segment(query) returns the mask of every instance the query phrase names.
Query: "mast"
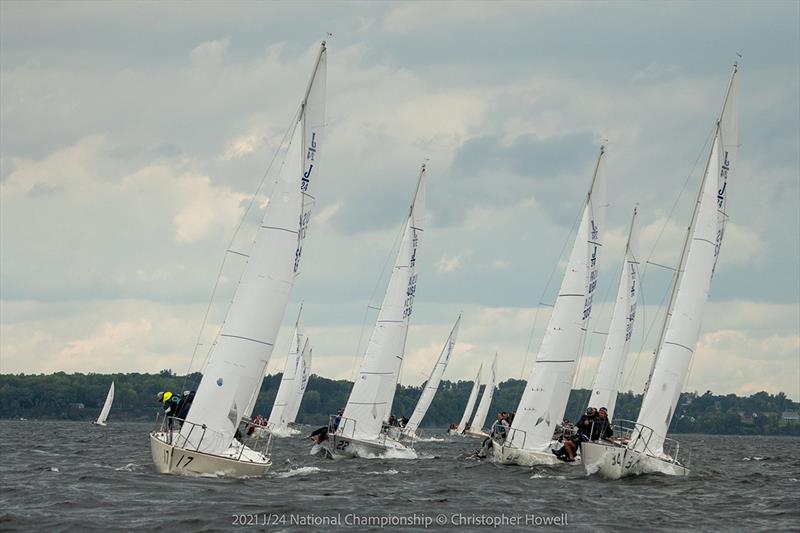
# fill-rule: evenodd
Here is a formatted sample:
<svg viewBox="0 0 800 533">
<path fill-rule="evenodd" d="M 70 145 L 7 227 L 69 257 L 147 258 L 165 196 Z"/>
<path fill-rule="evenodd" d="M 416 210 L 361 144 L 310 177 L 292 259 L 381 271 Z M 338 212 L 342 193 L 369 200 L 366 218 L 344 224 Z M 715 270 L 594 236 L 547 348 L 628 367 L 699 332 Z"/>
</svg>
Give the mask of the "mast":
<svg viewBox="0 0 800 533">
<path fill-rule="evenodd" d="M 379 313 L 363 358 L 359 372 L 352 389 L 343 416 L 344 421 L 337 430 L 351 438 L 373 440 L 379 437 L 382 425 L 390 413 L 405 351 L 408 329 L 417 287 L 417 250 L 424 223 L 424 179 L 427 167 L 423 164 L 418 178 L 412 203 L 404 227 L 400 244 Z"/>
<path fill-rule="evenodd" d="M 562 420 L 576 371 L 576 363 L 586 331 L 586 323 L 591 313 L 597 284 L 599 251 L 602 246 L 601 231 L 604 227 L 604 213 L 606 206 L 605 177 L 602 171 L 605 152 L 605 148 L 601 146 L 592 177 L 590 188 L 583 206 L 581 219 L 548 325 L 546 330 L 534 365 L 519 403 L 507 442 L 513 447 L 534 452 L 543 452 L 548 449 L 556 425 Z"/>
<path fill-rule="evenodd" d="M 640 290 L 639 285 L 638 258 L 638 235 L 636 223 L 638 211 L 635 207 L 631 220 L 625 253 L 619 279 L 619 285 L 612 316 L 602 355 L 596 372 L 588 407 L 607 407 L 609 419 L 612 418 L 630 344 L 636 312 L 637 301 Z"/>
<path fill-rule="evenodd" d="M 711 150 L 705 164 L 700 185 L 689 225 L 687 229 L 682 248 L 678 267 L 674 275 L 666 313 L 663 321 L 650 370 L 644 389 L 644 395 L 649 390 L 650 382 L 658 360 L 658 355 L 666 333 L 668 325 L 673 313 L 675 297 L 685 268 L 686 255 L 690 242 L 690 238 L 696 222 L 697 215 L 705 187 L 708 169 L 711 162 L 712 152 Z M 731 94 L 735 76 L 738 71 L 738 62 L 734 62 L 722 105 L 716 121 L 714 140 L 720 136 L 722 119 Z"/>
<path fill-rule="evenodd" d="M 467 421 L 468 421 L 474 407 L 481 382 L 482 364 L 481 364 L 475 379 L 462 417 L 457 427 L 457 432 L 461 433 L 465 430 Z"/>
<path fill-rule="evenodd" d="M 422 392 L 414 410 L 404 430 L 404 432 L 410 435 L 414 434 L 425 416 L 438 389 L 442 376 L 446 369 L 452 354 L 457 338 L 461 317 L 460 313 L 455 323 L 435 365 L 434 366 Z"/>
<path fill-rule="evenodd" d="M 670 303 L 669 317 L 658 346 L 658 353 L 643 400 L 637 423 L 637 429 L 645 438 L 630 441 L 636 448 L 658 457 L 664 454 L 663 444 L 685 383 L 700 333 L 702 318 L 722 241 L 726 219 L 727 185 L 736 144 L 727 145 L 722 141 L 731 133 L 731 141 L 735 141 L 735 131 L 725 131 L 734 126 L 726 121 L 737 68 L 735 64 L 722 110 L 715 124 L 715 133 L 703 176 L 697 202 L 694 209 L 688 238 L 682 253 L 682 263 Z"/>
</svg>

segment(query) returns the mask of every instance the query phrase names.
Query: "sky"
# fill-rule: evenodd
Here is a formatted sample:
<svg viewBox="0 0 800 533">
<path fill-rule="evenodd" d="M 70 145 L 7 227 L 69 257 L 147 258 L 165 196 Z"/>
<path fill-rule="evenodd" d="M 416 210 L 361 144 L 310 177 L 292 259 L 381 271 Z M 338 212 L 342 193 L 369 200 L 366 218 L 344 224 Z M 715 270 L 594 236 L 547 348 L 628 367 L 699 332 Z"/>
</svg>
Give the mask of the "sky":
<svg viewBox="0 0 800 533">
<path fill-rule="evenodd" d="M 417 292 L 401 382 L 414 385 L 424 382 L 459 312 L 464 314 L 458 342 L 446 379 L 473 379 L 478 365 L 499 353 L 499 379 L 528 376 L 565 264 L 563 249 L 582 206 L 600 143 L 606 143 L 609 204 L 598 294 L 574 386 L 590 385 L 610 318 L 632 208 L 639 205 L 643 259 L 675 266 L 732 64 L 739 52 L 739 156 L 729 187 L 729 223 L 686 390 L 747 394 L 763 390 L 800 400 L 800 4 L 796 2 L 196 2 L 5 2 L 0 3 L 0 373 L 199 371 L 242 267 L 228 257 L 214 299 L 210 298 L 226 249 L 298 106 L 320 43 L 328 34 L 327 137 L 317 183 L 318 204 L 304 249 L 303 263 L 268 371 L 281 372 L 299 303 L 304 301 L 304 322 L 314 350 L 313 372 L 327 377 L 352 379 L 365 346 L 386 282 L 385 266 L 406 214 L 420 163 L 427 159 L 429 225 L 420 244 Z M 669 271 L 648 265 L 623 389 L 640 391 L 651 363 Z M 248 217 L 233 247 L 248 245 Z M 210 299 L 209 323 L 200 331 Z"/>
</svg>

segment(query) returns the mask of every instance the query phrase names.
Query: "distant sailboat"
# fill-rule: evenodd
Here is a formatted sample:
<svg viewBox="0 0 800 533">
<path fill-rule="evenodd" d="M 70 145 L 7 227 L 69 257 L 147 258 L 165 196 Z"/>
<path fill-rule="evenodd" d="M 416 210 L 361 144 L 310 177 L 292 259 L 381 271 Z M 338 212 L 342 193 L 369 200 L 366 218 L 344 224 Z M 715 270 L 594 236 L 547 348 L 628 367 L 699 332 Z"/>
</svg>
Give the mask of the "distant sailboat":
<svg viewBox="0 0 800 533">
<path fill-rule="evenodd" d="M 481 384 L 481 377 L 483 364 L 480 365 L 466 404 L 464 412 L 459 423 L 454 429 L 451 429 L 447 432 L 452 435 L 463 435 L 467 427 L 467 424 L 473 412 Z"/>
<path fill-rule="evenodd" d="M 305 337 L 301 323 L 302 305 L 295 324 L 294 333 L 281 380 L 271 412 L 268 419 L 268 428 L 270 433 L 277 437 L 285 437 L 299 434 L 300 430 L 290 427 L 295 421 L 308 381 L 312 353 L 309 341 Z"/>
<path fill-rule="evenodd" d="M 417 249 L 419 239 L 423 231 L 425 178 L 426 167 L 423 163 L 405 226 L 396 259 L 379 313 L 356 379 L 343 414 L 331 419 L 325 447 L 331 457 L 365 457 L 386 456 L 389 452 L 392 457 L 415 458 L 416 452 L 388 434 L 388 429 L 383 426 L 389 418 L 404 355 L 409 323 L 416 291 L 417 277 Z"/>
<path fill-rule="evenodd" d="M 245 268 L 185 421 L 169 420 L 150 435 L 152 458 L 159 473 L 221 474 L 235 476 L 263 475 L 271 466 L 268 443 L 257 442 L 253 450 L 236 438 L 242 418 L 261 385 L 299 266 L 303 243 L 314 203 L 313 187 L 317 180 L 324 123 L 327 47 L 323 41 L 310 80 L 294 122 L 291 140 Z"/>
<path fill-rule="evenodd" d="M 638 230 L 636 225 L 637 209 L 634 209 L 629 232 L 619 286 L 608 334 L 593 385 L 588 405 L 597 409 L 606 407 L 608 419 L 613 421 L 613 415 L 629 349 L 636 315 L 637 302 L 640 290 L 638 243 Z"/>
<path fill-rule="evenodd" d="M 97 419 L 93 423 L 93 424 L 102 426 L 106 426 L 106 420 L 110 411 L 111 406 L 113 402 L 114 397 L 115 387 L 113 380 L 107 395 L 105 402 Z"/>
<path fill-rule="evenodd" d="M 657 347 L 657 355 L 646 387 L 638 420 L 628 434 L 620 435 L 612 442 L 602 441 L 582 443 L 583 462 L 588 473 L 599 473 L 605 477 L 615 479 L 630 475 L 657 473 L 672 475 L 688 475 L 689 469 L 680 456 L 680 445 L 666 436 L 687 376 L 700 331 L 701 322 L 724 233 L 727 217 L 727 185 L 733 165 L 738 142 L 737 119 L 735 112 L 736 91 L 735 82 L 738 66 L 734 65 L 719 117 L 716 122 L 715 133 L 675 277 L 663 328 Z"/>
<path fill-rule="evenodd" d="M 490 369 L 489 378 L 485 381 L 483 395 L 470 425 L 469 429 L 465 430 L 464 434 L 471 437 L 484 438 L 489 436 L 483 429 L 491 404 L 496 385 L 497 359 L 496 353 Z"/>
<path fill-rule="evenodd" d="M 414 410 L 411 417 L 402 432 L 410 437 L 416 437 L 418 434 L 418 429 L 421 422 L 424 418 L 438 389 L 442 377 L 450 360 L 456 342 L 461 319 L 461 315 L 459 315 L 443 348 L 437 361 L 432 370 Z"/>
<path fill-rule="evenodd" d="M 534 366 L 528 379 L 507 437 L 502 444 L 493 446 L 494 458 L 501 463 L 525 465 L 560 463 L 558 459 L 551 451 L 552 438 L 557 425 L 562 421 L 575 374 L 576 366 L 592 305 L 597 282 L 598 259 L 606 205 L 606 185 L 603 169 L 605 149 L 601 147 L 595 167 L 591 186 L 585 200 L 582 216 L 560 289 Z"/>
</svg>

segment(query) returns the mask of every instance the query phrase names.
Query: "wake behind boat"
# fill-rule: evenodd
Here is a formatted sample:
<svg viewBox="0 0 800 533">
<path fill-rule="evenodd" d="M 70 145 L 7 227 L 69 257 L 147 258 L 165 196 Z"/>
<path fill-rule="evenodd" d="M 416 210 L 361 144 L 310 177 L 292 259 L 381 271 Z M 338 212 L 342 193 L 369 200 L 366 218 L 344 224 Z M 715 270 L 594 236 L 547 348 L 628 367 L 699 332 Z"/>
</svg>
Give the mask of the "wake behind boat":
<svg viewBox="0 0 800 533">
<path fill-rule="evenodd" d="M 305 95 L 294 120 L 286 153 L 245 267 L 193 401 L 185 420 L 165 415 L 157 429 L 150 434 L 151 453 L 157 471 L 161 473 L 216 474 L 235 476 L 261 476 L 271 468 L 270 449 L 271 439 L 253 439 L 248 447 L 241 436 L 240 423 L 248 414 L 247 409 L 258 393 L 298 270 L 304 240 L 314 202 L 312 191 L 317 177 L 324 122 L 327 45 L 323 41 Z"/>
<path fill-rule="evenodd" d="M 417 248 L 424 224 L 425 167 L 423 163 L 418 179 L 417 185 L 396 258 L 381 307 L 361 364 L 360 370 L 343 413 L 331 418 L 325 435 L 319 434 L 320 442 L 330 457 L 377 457 L 417 458 L 412 446 L 413 438 L 406 437 L 396 428 L 390 429 L 386 423 L 389 419 L 404 355 L 409 323 L 412 312 L 417 280 Z"/>
<path fill-rule="evenodd" d="M 684 386 L 700 331 L 701 320 L 715 269 L 727 219 L 727 184 L 737 148 L 737 121 L 733 107 L 736 99 L 735 82 L 738 66 L 734 64 L 720 114 L 717 120 L 711 149 L 706 164 L 690 224 L 688 228 L 657 349 L 655 360 L 646 387 L 638 420 L 623 429 L 622 438 L 611 441 L 582 443 L 582 453 L 587 474 L 598 473 L 607 478 L 616 479 L 626 476 L 651 473 L 684 476 L 689 474 L 688 463 L 681 454 L 680 444 L 666 437 L 681 391 Z"/>
</svg>

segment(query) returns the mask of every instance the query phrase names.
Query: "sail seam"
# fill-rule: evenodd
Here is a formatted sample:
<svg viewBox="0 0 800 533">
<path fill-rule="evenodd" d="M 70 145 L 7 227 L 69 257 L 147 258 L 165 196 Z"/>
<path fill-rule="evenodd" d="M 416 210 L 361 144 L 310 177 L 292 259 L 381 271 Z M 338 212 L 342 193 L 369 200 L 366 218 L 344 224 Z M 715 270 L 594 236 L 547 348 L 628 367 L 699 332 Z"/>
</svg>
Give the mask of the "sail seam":
<svg viewBox="0 0 800 533">
<path fill-rule="evenodd" d="M 268 342 L 242 336 L 227 334 L 220 334 L 220 337 L 227 337 L 240 339 L 254 342 L 270 346 L 273 346 L 273 344 Z"/>
</svg>

